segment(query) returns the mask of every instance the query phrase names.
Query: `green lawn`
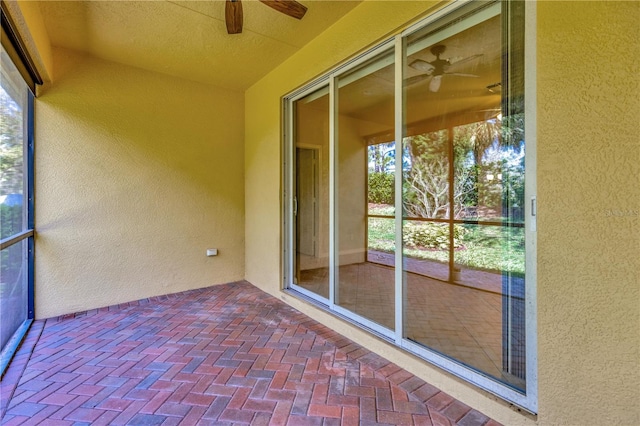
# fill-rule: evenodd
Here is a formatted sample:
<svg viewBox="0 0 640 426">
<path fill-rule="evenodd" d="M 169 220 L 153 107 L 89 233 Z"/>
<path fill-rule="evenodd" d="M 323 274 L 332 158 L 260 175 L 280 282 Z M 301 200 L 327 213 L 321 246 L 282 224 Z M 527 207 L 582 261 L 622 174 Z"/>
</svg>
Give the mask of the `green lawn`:
<svg viewBox="0 0 640 426">
<path fill-rule="evenodd" d="M 524 228 L 510 228 L 497 226 L 463 225 L 465 231 L 461 241 L 461 247 L 455 250 L 455 260 L 457 264 L 475 268 L 496 271 L 507 271 L 515 273 L 524 274 L 525 262 L 524 232 Z M 387 252 L 395 252 L 395 244 L 394 219 L 380 218 L 369 218 L 369 224 L 368 237 L 369 249 Z M 405 256 L 448 263 L 449 250 L 444 250 L 404 247 Z M 393 206 L 370 205 L 369 214 L 393 215 Z"/>
</svg>

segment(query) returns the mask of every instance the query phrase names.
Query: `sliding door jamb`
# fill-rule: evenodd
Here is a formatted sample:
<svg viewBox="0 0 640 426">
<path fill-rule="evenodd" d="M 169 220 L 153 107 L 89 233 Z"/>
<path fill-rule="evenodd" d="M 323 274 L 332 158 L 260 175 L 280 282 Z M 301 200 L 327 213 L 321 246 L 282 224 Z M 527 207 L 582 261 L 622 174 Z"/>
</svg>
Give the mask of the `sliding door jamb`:
<svg viewBox="0 0 640 426">
<path fill-rule="evenodd" d="M 394 270 L 395 282 L 395 340 L 396 344 L 401 345 L 404 332 L 404 324 L 403 320 L 404 316 L 403 265 L 403 251 L 402 228 L 403 217 L 402 198 L 403 160 L 403 125 L 404 121 L 403 94 L 403 84 L 405 41 L 401 35 L 397 35 L 395 39 L 395 87 L 394 102 L 395 106 L 394 110 L 395 142 L 395 210 L 395 266 Z"/>
<path fill-rule="evenodd" d="M 336 164 L 336 145 L 338 138 L 338 127 L 337 107 L 338 97 L 336 81 L 337 77 L 334 73 L 329 79 L 329 175 L 329 280 L 329 305 L 330 309 L 334 309 L 335 305 L 339 303 L 338 290 L 339 281 L 338 277 L 339 271 L 336 262 L 339 258 L 337 251 L 339 247 L 337 219 L 337 214 L 338 202 L 336 194 L 337 167 Z"/>
</svg>

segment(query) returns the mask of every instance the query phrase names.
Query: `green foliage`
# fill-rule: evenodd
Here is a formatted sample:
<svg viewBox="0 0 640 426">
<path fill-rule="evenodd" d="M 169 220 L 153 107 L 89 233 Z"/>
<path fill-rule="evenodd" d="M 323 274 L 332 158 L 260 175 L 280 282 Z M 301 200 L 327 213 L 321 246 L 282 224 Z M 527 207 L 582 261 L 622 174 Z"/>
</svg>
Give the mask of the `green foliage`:
<svg viewBox="0 0 640 426">
<path fill-rule="evenodd" d="M 22 194 L 24 181 L 23 109 L 4 89 L 10 85 L 5 86 L 3 74 L 2 88 L 0 86 L 0 195 L 5 202 L 5 196 Z M 0 252 L 0 294 L 2 298 L 9 297 L 15 292 L 19 292 L 25 287 L 18 284 L 23 277 L 25 268 L 23 244 L 19 243 L 6 248 Z M 23 230 L 23 204 L 0 204 L 0 239 L 4 239 L 19 233 Z M 14 99 L 20 99 L 17 95 Z"/>
<path fill-rule="evenodd" d="M 368 162 L 370 171 L 375 172 L 390 172 L 390 167 L 395 165 L 395 154 L 394 152 L 395 142 L 390 142 L 386 143 L 380 143 L 368 146 Z"/>
<path fill-rule="evenodd" d="M 23 256 L 22 245 L 18 243 L 2 250 L 0 253 L 0 264 L 2 267 L 2 271 L 0 275 L 0 291 L 3 297 L 8 297 L 14 291 L 19 291 L 20 286 L 6 285 L 15 283 L 20 277 L 23 267 Z M 14 235 L 22 231 L 22 205 L 8 205 L 2 204 L 0 207 L 0 239 L 4 239 Z"/>
<path fill-rule="evenodd" d="M 463 243 L 464 249 L 456 252 L 456 262 L 467 267 L 496 271 L 502 271 L 522 275 L 525 269 L 525 239 L 524 228 L 492 226 L 465 225 L 466 231 L 463 237 Z"/>
<path fill-rule="evenodd" d="M 368 223 L 368 230 L 369 248 L 375 250 L 392 253 L 395 251 L 395 228 L 394 219 L 390 218 L 369 218 Z"/>
<path fill-rule="evenodd" d="M 471 212 L 480 209 L 494 217 L 508 216 L 522 208 L 524 196 L 524 162 L 522 114 L 514 114 L 504 121 L 495 118 L 455 127 L 450 135 L 446 129 L 409 137 L 405 143 L 410 156 L 409 167 L 405 169 L 403 184 L 403 207 L 408 216 L 427 218 L 453 217 L 458 219 L 469 216 Z M 451 138 L 453 138 L 453 158 L 450 158 Z M 449 178 L 452 167 L 453 181 Z"/>
<path fill-rule="evenodd" d="M 408 139 L 407 143 L 409 151 L 411 168 L 404 173 L 403 188 L 403 207 L 408 216 L 430 218 L 440 218 L 446 216 L 449 209 L 448 196 L 449 175 L 447 130 L 438 131 L 414 136 Z"/>
<path fill-rule="evenodd" d="M 503 206 L 509 208 L 518 207 L 522 208 L 524 204 L 524 193 L 525 189 L 524 172 L 525 165 L 524 162 L 524 156 L 522 156 L 517 165 L 511 164 L 506 164 L 503 168 L 502 174 L 503 176 L 503 189 L 502 200 Z"/>
<path fill-rule="evenodd" d="M 0 239 L 4 239 L 21 232 L 23 227 L 23 222 L 22 213 L 23 215 L 22 205 L 6 205 L 2 204 L 0 207 Z"/>
<path fill-rule="evenodd" d="M 21 191 L 23 179 L 23 124 L 22 111 L 12 98 L 2 88 L 0 91 L 0 194 L 4 195 Z"/>
<path fill-rule="evenodd" d="M 394 188 L 394 175 L 390 173 L 378 172 L 370 172 L 368 179 L 368 203 L 385 204 L 394 204 L 395 191 Z"/>
<path fill-rule="evenodd" d="M 370 215 L 378 215 L 395 216 L 395 208 L 393 205 L 379 204 L 375 204 L 369 203 L 368 207 L 368 211 Z"/>
<path fill-rule="evenodd" d="M 501 120 L 497 117 L 455 127 L 451 133 L 446 129 L 408 137 L 403 142 L 403 150 L 408 158 L 403 163 L 402 201 L 403 217 L 454 219 L 479 217 L 515 223 L 522 222 L 524 202 L 524 135 L 523 114 L 513 112 Z M 523 274 L 525 267 L 524 228 L 455 224 L 454 229 L 454 262 L 466 268 Z M 396 247 L 394 219 L 369 218 L 369 249 L 392 253 L 401 249 L 403 256 L 445 263 L 449 263 L 449 224 L 406 222 L 403 228 L 403 248 Z M 388 148 L 380 145 L 378 152 L 369 147 L 369 170 L 380 172 L 388 168 L 381 153 Z M 393 206 L 385 206 L 383 212 L 381 204 L 393 204 L 392 199 L 385 201 L 380 197 L 370 197 L 370 214 L 394 215 Z"/>
<path fill-rule="evenodd" d="M 432 249 L 447 250 L 449 247 L 449 227 L 447 224 L 429 223 L 406 223 L 403 229 L 403 241 L 407 246 L 414 247 L 420 247 Z M 461 225 L 456 224 L 454 227 L 454 236 L 453 240 L 454 248 L 458 248 L 462 245 L 461 240 L 466 230 Z"/>
<path fill-rule="evenodd" d="M 507 228 L 488 226 L 466 225 L 457 225 L 454 227 L 456 247 L 455 258 L 456 263 L 471 268 L 498 272 L 503 271 L 518 274 L 524 274 L 524 243 L 525 239 L 524 228 Z M 391 253 L 395 252 L 395 227 L 393 219 L 379 218 L 369 218 L 369 249 Z M 402 252 L 404 256 L 416 259 L 422 259 L 445 263 L 449 262 L 449 251 L 447 246 L 443 249 L 438 248 L 412 247 L 405 242 Z M 460 230 L 460 226 L 464 226 L 464 231 Z M 405 224 L 405 235 L 408 229 Z M 443 226 L 447 229 L 447 225 Z"/>
<path fill-rule="evenodd" d="M 523 274 L 525 267 L 524 228 L 518 228 L 470 225 L 454 225 L 455 259 L 456 263 L 470 268 L 500 272 L 505 271 L 517 274 Z M 369 249 L 391 253 L 395 252 L 395 229 L 394 218 L 369 218 L 368 236 L 369 240 Z M 448 245 L 443 249 L 438 248 L 412 247 L 405 242 L 402 252 L 405 257 L 429 260 L 444 263 L 449 261 Z M 445 227 L 440 233 L 447 236 L 446 231 L 449 225 L 432 224 L 432 225 Z M 404 226 L 404 233 L 407 234 L 409 222 Z"/>
</svg>

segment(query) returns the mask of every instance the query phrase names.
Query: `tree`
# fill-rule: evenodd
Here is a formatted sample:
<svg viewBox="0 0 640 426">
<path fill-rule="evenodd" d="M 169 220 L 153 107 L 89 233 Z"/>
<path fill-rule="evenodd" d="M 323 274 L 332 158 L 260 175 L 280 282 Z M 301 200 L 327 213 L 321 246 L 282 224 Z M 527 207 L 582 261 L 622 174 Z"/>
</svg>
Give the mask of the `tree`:
<svg viewBox="0 0 640 426">
<path fill-rule="evenodd" d="M 521 113 L 512 115 L 506 120 L 494 118 L 453 128 L 453 160 L 449 158 L 450 135 L 447 129 L 423 134 L 407 138 L 411 160 L 409 170 L 404 173 L 403 192 L 403 207 L 409 216 L 428 218 L 462 218 L 469 214 L 469 210 L 486 209 L 485 213 L 497 217 L 511 215 L 513 209 L 522 207 L 524 195 L 524 117 Z M 453 167 L 453 182 L 450 182 L 449 167 Z M 450 203 L 450 184 L 453 184 L 453 196 Z"/>
<path fill-rule="evenodd" d="M 0 195 L 5 195 L 15 193 L 22 193 L 23 183 L 23 115 L 20 106 L 2 89 L 0 89 Z"/>
<path fill-rule="evenodd" d="M 464 155 L 454 155 L 454 166 L 453 199 L 450 204 L 449 200 L 450 196 L 449 191 L 450 180 L 449 173 L 449 142 L 447 129 L 436 132 L 419 135 L 408 138 L 411 156 L 411 168 L 405 175 L 403 184 L 404 200 L 403 207 L 409 216 L 428 218 L 437 218 L 460 217 L 465 207 L 465 202 L 474 188 L 470 180 L 471 170 L 464 166 Z"/>
<path fill-rule="evenodd" d="M 5 92 L 4 88 L 0 88 L 0 196 L 5 196 L 11 194 L 22 194 L 23 190 L 23 124 L 22 111 L 17 103 Z M 6 238 L 21 231 L 23 226 L 23 208 L 21 204 L 2 203 L 0 207 L 0 238 Z M 4 265 L 7 260 L 3 258 Z M 2 255 L 7 256 L 6 252 Z"/>
<path fill-rule="evenodd" d="M 389 168 L 395 164 L 395 142 L 390 142 L 386 143 L 380 143 L 368 146 L 368 154 L 369 168 L 371 172 L 380 173 L 385 173 L 390 171 Z"/>
</svg>

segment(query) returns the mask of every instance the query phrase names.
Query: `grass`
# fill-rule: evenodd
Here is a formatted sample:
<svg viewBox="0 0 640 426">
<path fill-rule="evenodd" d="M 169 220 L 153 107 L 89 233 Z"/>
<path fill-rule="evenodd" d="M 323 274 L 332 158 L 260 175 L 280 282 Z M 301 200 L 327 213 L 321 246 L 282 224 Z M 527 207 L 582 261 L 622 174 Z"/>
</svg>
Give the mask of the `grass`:
<svg viewBox="0 0 640 426">
<path fill-rule="evenodd" d="M 462 238 L 462 246 L 454 251 L 455 263 L 473 268 L 494 271 L 501 271 L 524 274 L 525 262 L 524 229 L 494 226 L 468 225 L 464 224 L 465 232 Z M 368 240 L 370 249 L 391 253 L 395 252 L 395 229 L 394 218 L 369 218 Z M 449 261 L 449 250 L 444 250 L 404 247 L 404 255 L 413 258 L 431 260 L 445 263 Z M 370 205 L 369 214 L 393 215 L 393 206 Z"/>
<path fill-rule="evenodd" d="M 394 206 L 383 204 L 377 204 L 369 203 L 368 208 L 369 214 L 376 215 L 388 215 L 392 216 L 395 214 L 395 210 Z"/>
</svg>

